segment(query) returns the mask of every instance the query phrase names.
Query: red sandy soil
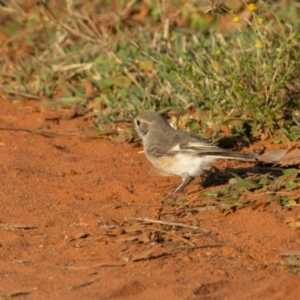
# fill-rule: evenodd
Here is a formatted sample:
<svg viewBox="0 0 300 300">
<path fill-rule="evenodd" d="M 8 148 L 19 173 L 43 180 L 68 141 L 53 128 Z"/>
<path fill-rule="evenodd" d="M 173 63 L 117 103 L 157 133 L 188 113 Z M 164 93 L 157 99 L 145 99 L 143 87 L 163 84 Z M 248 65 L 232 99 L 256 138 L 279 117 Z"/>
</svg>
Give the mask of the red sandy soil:
<svg viewBox="0 0 300 300">
<path fill-rule="evenodd" d="M 292 228 L 287 221 L 299 217 L 300 207 L 284 208 L 273 201 L 269 206 L 240 209 L 225 216 L 217 206 L 205 206 L 195 214 L 186 214 L 183 218 L 177 217 L 176 222 L 198 225 L 211 231 L 210 235 L 197 238 L 197 247 L 191 248 L 188 244 L 168 249 L 168 255 L 159 255 L 137 260 L 132 259 L 152 243 L 121 242 L 104 236 L 103 228 L 114 222 L 124 223 L 124 217 L 130 216 L 157 219 L 158 210 L 162 208 L 162 199 L 181 178 L 153 176 L 149 174 L 151 167 L 143 154 L 137 153 L 143 148 L 107 140 L 60 136 L 48 137 L 23 131 L 0 130 L 0 137 L 0 279 L 0 299 L 15 297 L 19 299 L 300 299 L 300 277 L 291 273 L 291 268 L 282 263 L 288 259 L 281 253 L 300 253 L 300 231 Z M 49 112 L 34 103 L 28 102 L 13 103 L 1 99 L 0 126 L 5 127 L 38 129 L 42 124 L 46 130 L 77 130 L 87 125 L 81 117 L 73 120 L 44 121 Z M 185 197 L 191 201 L 199 196 L 199 180 L 186 189 L 191 193 Z M 36 225 L 36 228 L 17 228 L 17 225 Z M 228 162 L 220 162 L 215 166 L 223 168 Z"/>
</svg>

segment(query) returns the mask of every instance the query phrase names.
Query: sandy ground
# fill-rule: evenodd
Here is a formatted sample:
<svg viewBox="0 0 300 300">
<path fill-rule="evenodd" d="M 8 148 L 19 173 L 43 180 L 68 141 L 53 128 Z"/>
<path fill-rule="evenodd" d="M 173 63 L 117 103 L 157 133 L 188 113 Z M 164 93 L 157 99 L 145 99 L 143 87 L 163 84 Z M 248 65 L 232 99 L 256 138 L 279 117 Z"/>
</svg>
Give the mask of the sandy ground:
<svg viewBox="0 0 300 300">
<path fill-rule="evenodd" d="M 39 299 L 299 299 L 300 292 L 299 275 L 293 275 L 288 267 L 283 262 L 287 260 L 281 253 L 300 252 L 300 232 L 290 227 L 287 221 L 300 216 L 300 207 L 284 208 L 273 202 L 267 206 L 260 206 L 255 209 L 245 208 L 226 215 L 217 206 L 203 205 L 194 211 L 166 203 L 162 205 L 162 199 L 181 179 L 174 177 L 151 176 L 149 172 L 151 168 L 144 155 L 137 153 L 143 148 L 102 139 L 86 139 L 62 136 L 47 137 L 23 131 L 0 130 L 0 298 Z M 7 127 L 53 130 L 77 130 L 87 125 L 83 119 L 65 120 L 45 120 L 49 113 L 33 102 L 13 103 L 1 99 L 0 118 L 1 129 Z M 208 235 L 190 228 L 180 229 L 168 226 L 125 221 L 123 217 L 140 217 L 157 219 L 160 213 L 160 219 L 201 227 L 212 232 Z M 186 189 L 191 193 L 182 196 L 190 203 L 199 198 L 199 179 Z M 228 162 L 222 162 L 216 165 L 223 168 Z"/>
</svg>

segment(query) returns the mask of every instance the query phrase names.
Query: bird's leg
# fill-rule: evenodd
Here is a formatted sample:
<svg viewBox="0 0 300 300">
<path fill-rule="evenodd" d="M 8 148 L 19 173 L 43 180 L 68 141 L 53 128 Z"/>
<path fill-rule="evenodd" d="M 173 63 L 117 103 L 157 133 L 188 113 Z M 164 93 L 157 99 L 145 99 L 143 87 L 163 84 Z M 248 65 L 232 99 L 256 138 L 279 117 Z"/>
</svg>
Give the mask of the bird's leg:
<svg viewBox="0 0 300 300">
<path fill-rule="evenodd" d="M 167 196 L 167 197 L 174 196 L 172 195 L 178 192 L 182 192 L 186 186 L 190 184 L 194 179 L 194 177 L 192 177 L 187 174 L 186 174 L 182 176 L 182 181 L 176 189 Z"/>
</svg>

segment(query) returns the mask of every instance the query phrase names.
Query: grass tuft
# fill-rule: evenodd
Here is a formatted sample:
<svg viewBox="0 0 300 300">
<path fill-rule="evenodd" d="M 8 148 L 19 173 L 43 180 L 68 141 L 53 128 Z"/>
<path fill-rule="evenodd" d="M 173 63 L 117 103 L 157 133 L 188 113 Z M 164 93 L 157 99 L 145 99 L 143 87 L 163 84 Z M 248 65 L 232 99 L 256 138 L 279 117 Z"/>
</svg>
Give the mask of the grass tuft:
<svg viewBox="0 0 300 300">
<path fill-rule="evenodd" d="M 203 136 L 217 140 L 226 131 L 238 135 L 250 134 L 255 139 L 266 139 L 276 135 L 279 143 L 280 136 L 294 141 L 300 139 L 299 123 L 300 59 L 300 24 L 297 10 L 284 5 L 282 0 L 273 5 L 260 1 L 246 5 L 242 2 L 231 7 L 217 2 L 201 1 L 202 6 L 180 0 L 168 5 L 163 1 L 144 2 L 126 1 L 105 2 L 101 5 L 94 1 L 87 3 L 83 1 L 61 3 L 54 0 L 51 4 L 29 4 L 22 6 L 13 2 L 1 8 L 0 19 L 6 39 L 3 44 L 1 71 L 1 87 L 11 99 L 23 97 L 37 99 L 48 103 L 52 101 L 59 104 L 70 105 L 75 103 L 93 109 L 93 123 L 100 128 L 103 122 L 107 123 L 130 119 L 143 110 L 154 110 L 159 112 L 182 113 L 192 117 L 187 127 Z"/>
</svg>

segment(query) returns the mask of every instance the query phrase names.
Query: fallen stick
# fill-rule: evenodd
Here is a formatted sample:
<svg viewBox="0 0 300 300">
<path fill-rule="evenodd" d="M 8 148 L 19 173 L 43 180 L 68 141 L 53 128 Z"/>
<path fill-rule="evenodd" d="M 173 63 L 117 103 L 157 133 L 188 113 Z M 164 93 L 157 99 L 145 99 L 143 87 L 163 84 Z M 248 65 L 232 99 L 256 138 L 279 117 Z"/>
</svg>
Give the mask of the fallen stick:
<svg viewBox="0 0 300 300">
<path fill-rule="evenodd" d="M 29 295 L 32 291 L 36 290 L 38 288 L 34 288 L 30 290 L 17 290 L 12 292 L 8 292 L 3 294 L 0 294 L 0 298 L 2 299 L 2 297 L 5 298 L 13 298 L 13 297 Z"/>
<path fill-rule="evenodd" d="M 210 231 L 197 226 L 190 225 L 182 223 L 176 222 L 167 221 L 154 219 L 138 217 L 125 217 L 125 220 L 128 221 L 134 220 L 136 221 L 148 223 L 155 223 L 164 225 L 175 226 L 186 228 L 194 229 L 195 230 L 199 230 L 205 233 L 205 234 L 209 234 L 210 232 Z"/>
<path fill-rule="evenodd" d="M 97 276 L 97 277 L 91 279 L 75 285 L 70 288 L 70 290 L 78 289 L 79 288 L 84 287 L 91 284 L 95 282 L 101 278 L 101 276 Z"/>
<path fill-rule="evenodd" d="M 37 225 L 27 224 L 8 224 L 0 223 L 0 228 L 11 229 L 11 228 L 20 229 L 24 229 L 26 230 L 31 229 L 35 229 L 39 227 Z"/>
</svg>

